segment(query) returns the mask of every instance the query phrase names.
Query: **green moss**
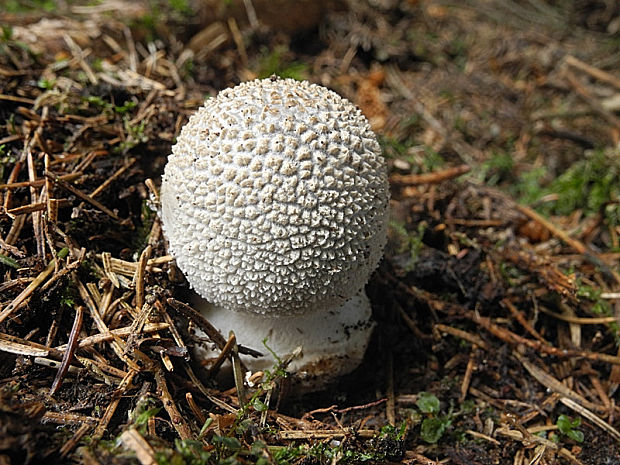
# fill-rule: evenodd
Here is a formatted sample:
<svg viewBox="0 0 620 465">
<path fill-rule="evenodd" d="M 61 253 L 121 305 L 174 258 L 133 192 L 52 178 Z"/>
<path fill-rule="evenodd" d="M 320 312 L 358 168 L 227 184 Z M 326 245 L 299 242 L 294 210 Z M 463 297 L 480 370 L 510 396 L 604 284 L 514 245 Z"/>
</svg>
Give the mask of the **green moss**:
<svg viewBox="0 0 620 465">
<path fill-rule="evenodd" d="M 274 74 L 283 78 L 291 78 L 297 80 L 303 80 L 307 78 L 308 72 L 308 66 L 304 63 L 293 61 L 289 61 L 287 57 L 289 51 L 286 46 L 278 46 L 271 50 L 265 46 L 261 50 L 261 54 L 258 60 L 258 65 L 257 74 L 259 78 L 266 78 Z"/>
<path fill-rule="evenodd" d="M 545 167 L 540 167 L 523 174 L 513 190 L 523 204 L 539 204 L 535 207 L 544 214 L 568 215 L 580 209 L 586 216 L 600 212 L 612 227 L 617 226 L 620 218 L 620 205 L 618 201 L 620 197 L 620 152 L 597 150 L 587 154 L 585 158 L 577 161 L 570 166 L 555 179 L 545 184 L 545 180 L 547 173 Z"/>
</svg>

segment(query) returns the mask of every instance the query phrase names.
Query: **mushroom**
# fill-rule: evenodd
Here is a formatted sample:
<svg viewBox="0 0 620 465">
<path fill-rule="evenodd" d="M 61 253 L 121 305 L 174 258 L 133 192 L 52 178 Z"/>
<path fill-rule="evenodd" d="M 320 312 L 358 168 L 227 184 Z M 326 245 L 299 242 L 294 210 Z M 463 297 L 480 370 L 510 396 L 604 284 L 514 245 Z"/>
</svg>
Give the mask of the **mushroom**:
<svg viewBox="0 0 620 465">
<path fill-rule="evenodd" d="M 200 308 L 207 319 L 224 334 L 233 329 L 239 343 L 267 355 L 257 359 L 245 357 L 246 366 L 255 372 L 275 364 L 264 344 L 281 357 L 290 357 L 300 345 L 302 353 L 287 367 L 301 380 L 322 384 L 353 370 L 361 362 L 373 328 L 370 304 L 363 289 L 382 256 L 386 238 L 389 192 L 385 163 L 377 140 L 364 116 L 352 103 L 320 85 L 273 77 L 244 83 L 220 92 L 192 115 L 180 134 L 165 167 L 161 188 L 162 222 L 169 249 L 190 284 L 205 301 Z M 196 354 L 208 357 L 208 350 Z"/>
</svg>

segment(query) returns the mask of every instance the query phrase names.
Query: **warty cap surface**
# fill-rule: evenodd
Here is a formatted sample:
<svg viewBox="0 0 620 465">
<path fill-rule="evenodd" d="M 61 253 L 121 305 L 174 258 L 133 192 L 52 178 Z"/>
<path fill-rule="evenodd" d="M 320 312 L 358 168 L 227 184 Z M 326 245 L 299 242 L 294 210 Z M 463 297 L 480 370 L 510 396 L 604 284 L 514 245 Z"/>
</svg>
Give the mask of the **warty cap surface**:
<svg viewBox="0 0 620 465">
<path fill-rule="evenodd" d="M 381 257 L 386 238 L 387 208 L 389 193 L 385 163 L 378 143 L 365 117 L 352 103 L 324 87 L 288 79 L 266 79 L 247 82 L 219 93 L 196 112 L 182 130 L 166 166 L 161 189 L 163 227 L 170 249 L 189 282 L 200 295 L 217 306 L 266 314 L 296 314 L 340 304 L 362 289 Z"/>
</svg>

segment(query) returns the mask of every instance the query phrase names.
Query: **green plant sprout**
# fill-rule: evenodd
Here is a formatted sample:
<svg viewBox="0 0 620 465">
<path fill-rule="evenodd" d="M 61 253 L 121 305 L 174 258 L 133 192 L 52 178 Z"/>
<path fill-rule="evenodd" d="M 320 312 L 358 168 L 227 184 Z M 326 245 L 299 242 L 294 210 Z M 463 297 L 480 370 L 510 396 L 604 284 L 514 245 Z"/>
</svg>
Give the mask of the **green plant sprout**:
<svg viewBox="0 0 620 465">
<path fill-rule="evenodd" d="M 581 418 L 579 417 L 572 419 L 566 415 L 560 415 L 556 421 L 556 425 L 561 434 L 579 443 L 583 442 L 584 438 L 583 432 L 577 429 L 581 424 Z"/>
<path fill-rule="evenodd" d="M 438 442 L 452 422 L 452 417 L 451 412 L 446 415 L 439 415 L 440 409 L 440 401 L 435 395 L 423 391 L 418 394 L 416 405 L 421 412 L 427 417 L 422 420 L 420 435 L 425 442 L 432 444 Z"/>
</svg>

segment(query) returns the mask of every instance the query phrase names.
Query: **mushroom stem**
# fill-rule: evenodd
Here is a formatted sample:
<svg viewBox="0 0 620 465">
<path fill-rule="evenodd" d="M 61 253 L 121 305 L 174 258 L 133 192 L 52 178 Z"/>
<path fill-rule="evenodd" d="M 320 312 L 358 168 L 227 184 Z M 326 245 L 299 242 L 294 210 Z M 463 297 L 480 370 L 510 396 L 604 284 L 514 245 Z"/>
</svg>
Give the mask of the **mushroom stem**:
<svg viewBox="0 0 620 465">
<path fill-rule="evenodd" d="M 272 369 L 278 362 L 269 351 L 271 350 L 281 360 L 292 358 L 286 370 L 295 373 L 295 380 L 307 390 L 318 388 L 354 370 L 362 360 L 375 324 L 371 319 L 372 309 L 368 298 L 363 290 L 341 305 L 330 309 L 323 309 L 307 314 L 272 317 L 261 314 L 239 311 L 231 311 L 217 307 L 201 299 L 196 308 L 223 334 L 227 334 L 230 329 L 234 330 L 238 343 L 262 353 L 261 357 L 255 358 L 248 355 L 241 355 L 241 359 L 250 370 L 255 372 Z M 216 359 L 217 352 L 205 346 L 196 348 L 195 355 L 200 359 Z M 296 353 L 301 346 L 301 354 Z"/>
</svg>

